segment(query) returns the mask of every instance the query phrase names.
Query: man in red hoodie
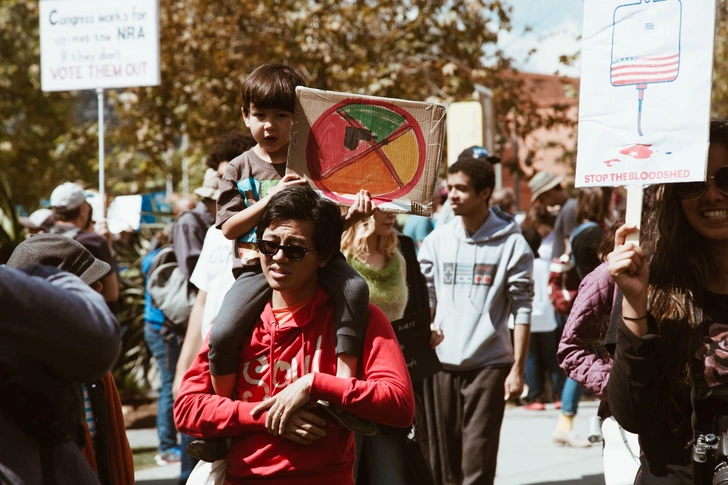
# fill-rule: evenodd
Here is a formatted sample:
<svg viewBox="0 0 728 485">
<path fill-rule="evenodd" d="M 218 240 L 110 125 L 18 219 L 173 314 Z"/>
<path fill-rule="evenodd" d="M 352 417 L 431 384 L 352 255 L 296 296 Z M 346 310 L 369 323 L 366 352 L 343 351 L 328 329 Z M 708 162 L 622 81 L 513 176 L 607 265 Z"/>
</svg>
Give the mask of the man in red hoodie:
<svg viewBox="0 0 728 485">
<path fill-rule="evenodd" d="M 336 378 L 335 320 L 333 304 L 318 283 L 318 271 L 338 250 L 342 228 L 338 207 L 320 197 L 309 187 L 290 187 L 273 196 L 262 214 L 257 233 L 262 270 L 274 293 L 241 350 L 235 401 L 214 394 L 210 380 L 207 341 L 184 378 L 174 409 L 176 425 L 181 432 L 200 438 L 232 437 L 231 447 L 227 457 L 227 483 L 264 483 L 274 485 L 320 483 L 353 484 L 355 453 L 353 433 L 314 403 L 322 401 L 364 419 L 394 427 L 409 427 L 414 415 L 414 394 L 404 359 L 390 323 L 377 307 L 369 305 L 369 319 L 358 378 Z"/>
</svg>

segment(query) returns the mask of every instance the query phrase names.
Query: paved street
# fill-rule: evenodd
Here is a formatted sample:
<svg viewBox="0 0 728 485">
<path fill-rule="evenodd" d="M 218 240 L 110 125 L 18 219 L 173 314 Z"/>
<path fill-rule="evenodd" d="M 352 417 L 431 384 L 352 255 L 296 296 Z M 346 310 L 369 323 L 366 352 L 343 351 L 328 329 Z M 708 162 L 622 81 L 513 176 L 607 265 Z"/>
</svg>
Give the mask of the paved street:
<svg viewBox="0 0 728 485">
<path fill-rule="evenodd" d="M 548 408 L 546 411 L 528 411 L 521 408 L 511 408 L 506 411 L 502 429 L 496 480 L 495 485 L 544 485 L 549 484 L 572 485 L 604 485 L 600 443 L 586 449 L 573 449 L 552 444 L 551 436 L 557 421 L 559 411 Z M 588 419 L 596 414 L 598 401 L 581 402 L 575 422 L 575 430 L 579 436 L 586 437 Z"/>
<path fill-rule="evenodd" d="M 595 445 L 587 449 L 574 449 L 557 446 L 551 442 L 551 437 L 559 412 L 550 408 L 545 411 L 528 411 L 521 408 L 509 408 L 506 412 L 502 430 L 496 485 L 600 485 L 604 483 L 602 474 L 601 445 Z M 176 485 L 179 474 L 179 466 L 171 465 L 140 470 L 136 474 L 136 483 L 148 485 Z M 156 446 L 156 430 L 128 430 L 132 448 L 147 448 Z M 583 402 L 580 407 L 580 412 L 575 421 L 575 430 L 582 437 L 586 436 L 588 418 L 596 414 L 598 402 Z"/>
</svg>

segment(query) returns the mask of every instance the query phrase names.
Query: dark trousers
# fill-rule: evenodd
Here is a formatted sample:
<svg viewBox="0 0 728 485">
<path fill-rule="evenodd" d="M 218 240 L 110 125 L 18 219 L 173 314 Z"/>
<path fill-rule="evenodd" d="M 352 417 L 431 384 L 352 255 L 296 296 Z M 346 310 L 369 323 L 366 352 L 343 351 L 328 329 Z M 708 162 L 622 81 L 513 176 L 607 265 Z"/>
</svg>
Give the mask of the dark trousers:
<svg viewBox="0 0 728 485">
<path fill-rule="evenodd" d="M 445 424 L 446 449 L 449 472 L 448 482 L 463 485 L 480 485 L 493 484 L 495 477 L 501 425 L 505 408 L 505 397 L 504 384 L 511 365 L 488 367 L 466 371 L 443 371 L 435 375 L 440 392 L 441 407 Z"/>
<path fill-rule="evenodd" d="M 528 386 L 528 400 L 532 402 L 538 399 L 544 398 L 543 394 L 544 388 L 544 370 L 548 374 L 554 395 L 559 395 L 564 383 L 563 373 L 558 365 L 556 357 L 558 343 L 556 339 L 556 331 L 542 332 L 531 333 L 527 357 L 525 379 Z"/>
</svg>

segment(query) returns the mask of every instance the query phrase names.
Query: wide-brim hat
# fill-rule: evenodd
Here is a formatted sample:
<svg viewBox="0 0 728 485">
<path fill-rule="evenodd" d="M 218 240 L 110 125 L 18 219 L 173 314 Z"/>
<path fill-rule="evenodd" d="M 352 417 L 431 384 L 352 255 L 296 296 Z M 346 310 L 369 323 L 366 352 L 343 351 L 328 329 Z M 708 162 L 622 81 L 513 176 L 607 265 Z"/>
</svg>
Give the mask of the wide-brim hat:
<svg viewBox="0 0 728 485">
<path fill-rule="evenodd" d="M 535 202 L 540 195 L 557 186 L 563 181 L 563 176 L 559 175 L 554 175 L 545 171 L 540 171 L 534 175 L 534 176 L 529 182 L 529 187 L 532 193 L 531 199 L 531 203 Z"/>
<path fill-rule="evenodd" d="M 90 285 L 98 281 L 110 273 L 111 267 L 108 263 L 96 258 L 80 243 L 69 237 L 52 234 L 41 234 L 32 236 L 17 246 L 7 262 L 7 266 L 20 269 L 35 263 L 55 267 L 67 272 L 74 274 Z"/>
<path fill-rule="evenodd" d="M 217 201 L 219 197 L 220 176 L 216 170 L 208 168 L 204 175 L 203 185 L 193 191 L 198 197 L 210 199 Z"/>
</svg>

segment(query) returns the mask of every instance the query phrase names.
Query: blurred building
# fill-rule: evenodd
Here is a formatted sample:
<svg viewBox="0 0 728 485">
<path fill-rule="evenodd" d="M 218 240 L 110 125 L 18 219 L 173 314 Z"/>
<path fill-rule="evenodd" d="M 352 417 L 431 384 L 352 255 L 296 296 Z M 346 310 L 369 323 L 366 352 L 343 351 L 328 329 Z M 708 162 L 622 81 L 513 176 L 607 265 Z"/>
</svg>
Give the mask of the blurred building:
<svg viewBox="0 0 728 485">
<path fill-rule="evenodd" d="M 533 99 L 537 104 L 541 113 L 546 115 L 555 113 L 554 106 L 563 106 L 565 116 L 573 122 L 573 126 L 558 126 L 551 128 L 539 128 L 524 139 L 514 137 L 511 125 L 510 141 L 502 145 L 501 157 L 503 165 L 503 187 L 513 187 L 516 193 L 518 209 L 523 212 L 529 208 L 531 195 L 527 182 L 537 171 L 544 170 L 557 174 L 564 174 L 569 182 L 573 179 L 576 156 L 576 136 L 577 132 L 579 79 L 570 77 L 525 73 L 518 73 L 518 77 L 523 80 L 525 89 L 530 92 Z"/>
</svg>

